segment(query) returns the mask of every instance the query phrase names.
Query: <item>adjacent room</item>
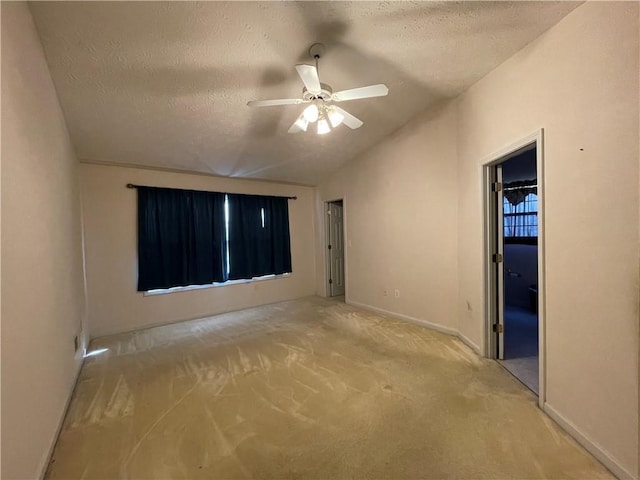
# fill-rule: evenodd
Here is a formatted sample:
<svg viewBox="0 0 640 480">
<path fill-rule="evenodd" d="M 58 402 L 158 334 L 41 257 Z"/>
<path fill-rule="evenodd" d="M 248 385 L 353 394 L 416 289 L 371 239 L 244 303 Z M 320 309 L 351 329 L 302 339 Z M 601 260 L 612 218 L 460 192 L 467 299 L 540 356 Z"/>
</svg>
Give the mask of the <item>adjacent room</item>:
<svg viewBox="0 0 640 480">
<path fill-rule="evenodd" d="M 501 187 L 498 192 L 500 197 L 498 213 L 501 217 L 498 222 L 502 225 L 500 241 L 501 241 L 502 263 L 499 267 L 502 277 L 499 302 L 503 309 L 503 342 L 497 356 L 511 373 L 535 393 L 539 393 L 539 347 L 538 294 L 538 200 L 537 167 L 536 163 L 537 149 L 531 148 L 499 163 Z"/>
<path fill-rule="evenodd" d="M 3 479 L 221 478 L 636 479 L 640 477 L 640 3 L 636 2 L 84 2 L 1 2 L 1 475 Z"/>
</svg>

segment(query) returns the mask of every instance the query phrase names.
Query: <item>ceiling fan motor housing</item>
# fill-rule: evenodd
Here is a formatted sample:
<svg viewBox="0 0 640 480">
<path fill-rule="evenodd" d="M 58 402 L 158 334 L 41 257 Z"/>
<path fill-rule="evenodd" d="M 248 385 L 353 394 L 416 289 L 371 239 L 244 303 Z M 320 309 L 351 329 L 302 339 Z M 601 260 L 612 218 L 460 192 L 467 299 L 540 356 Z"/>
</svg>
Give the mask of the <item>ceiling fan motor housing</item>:
<svg viewBox="0 0 640 480">
<path fill-rule="evenodd" d="M 312 101 L 318 99 L 325 101 L 330 101 L 333 92 L 331 87 L 327 84 L 321 83 L 321 88 L 320 92 L 310 93 L 305 86 L 303 89 L 302 97 L 304 101 Z"/>
</svg>

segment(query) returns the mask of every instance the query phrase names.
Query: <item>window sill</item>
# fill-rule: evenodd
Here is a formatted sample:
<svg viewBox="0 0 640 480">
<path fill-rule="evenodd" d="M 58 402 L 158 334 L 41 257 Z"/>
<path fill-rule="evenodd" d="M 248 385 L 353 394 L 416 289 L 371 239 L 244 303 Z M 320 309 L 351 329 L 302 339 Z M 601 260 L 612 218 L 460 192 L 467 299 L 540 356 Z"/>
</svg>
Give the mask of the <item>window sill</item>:
<svg viewBox="0 0 640 480">
<path fill-rule="evenodd" d="M 167 289 L 159 289 L 142 292 L 144 296 L 153 296 L 188 291 L 222 287 L 234 285 L 243 284 L 266 281 L 291 277 L 293 273 L 284 273 L 286 274 L 272 275 L 268 275 L 260 277 L 255 277 L 251 279 L 232 280 L 222 283 L 216 283 L 204 285 L 193 285 L 181 287 L 174 287 Z"/>
</svg>

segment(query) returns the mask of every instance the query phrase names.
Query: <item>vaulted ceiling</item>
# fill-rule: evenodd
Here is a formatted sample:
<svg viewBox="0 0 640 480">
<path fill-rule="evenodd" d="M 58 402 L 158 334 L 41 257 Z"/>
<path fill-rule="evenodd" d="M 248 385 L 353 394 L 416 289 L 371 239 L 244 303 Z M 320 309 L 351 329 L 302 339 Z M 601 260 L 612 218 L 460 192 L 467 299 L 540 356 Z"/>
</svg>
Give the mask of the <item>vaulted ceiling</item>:
<svg viewBox="0 0 640 480">
<path fill-rule="evenodd" d="M 456 96 L 553 25 L 579 4 L 572 2 L 115 2 L 32 2 L 31 9 L 42 40 L 53 79 L 77 154 L 84 161 L 160 167 L 235 177 L 248 177 L 315 185 L 347 161 L 373 145 L 437 101 Z M 341 106 L 365 122 L 357 131 L 342 126 L 321 137 L 314 132 L 287 134 L 287 130 L 304 108 L 300 105 L 258 108 L 246 107 L 248 100 L 299 97 L 303 87 L 294 67 L 297 63 L 314 64 L 307 51 L 317 41 L 327 46 L 319 65 L 320 79 L 335 91 L 384 82 L 391 92 L 385 97 L 345 102 Z"/>
</svg>

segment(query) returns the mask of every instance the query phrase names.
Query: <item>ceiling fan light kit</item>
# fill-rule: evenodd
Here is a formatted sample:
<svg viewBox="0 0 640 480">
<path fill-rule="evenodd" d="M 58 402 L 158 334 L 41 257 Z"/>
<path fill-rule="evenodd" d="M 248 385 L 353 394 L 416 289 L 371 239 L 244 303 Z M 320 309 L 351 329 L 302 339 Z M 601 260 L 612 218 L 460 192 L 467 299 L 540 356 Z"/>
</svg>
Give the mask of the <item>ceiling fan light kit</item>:
<svg viewBox="0 0 640 480">
<path fill-rule="evenodd" d="M 303 113 L 294 123 L 291 128 L 290 127 L 289 133 L 295 133 L 295 132 L 291 130 L 298 129 L 295 131 L 304 131 L 306 132 L 308 127 L 309 121 L 304 117 Z"/>
<path fill-rule="evenodd" d="M 344 115 L 343 115 L 335 109 L 336 108 L 332 106 L 328 108 L 328 116 L 332 127 L 335 128 L 340 125 L 343 121 L 344 119 Z"/>
<path fill-rule="evenodd" d="M 296 65 L 296 69 L 304 85 L 301 99 L 283 99 L 251 101 L 246 104 L 251 107 L 309 104 L 289 129 L 288 133 L 306 132 L 310 123 L 317 123 L 317 134 L 322 135 L 330 132 L 332 128 L 336 128 L 343 123 L 351 129 L 356 129 L 364 124 L 361 120 L 332 103 L 353 100 L 383 96 L 388 95 L 388 88 L 383 84 L 371 85 L 337 92 L 333 93 L 332 88 L 328 85 L 320 82 L 318 74 L 318 61 L 325 49 L 323 44 L 313 44 L 308 53 L 315 59 L 316 65 Z"/>
<path fill-rule="evenodd" d="M 312 123 L 317 121 L 319 116 L 319 109 L 317 105 L 314 100 L 314 103 L 313 103 L 307 107 L 305 109 L 303 113 L 304 118 L 309 122 Z"/>
<path fill-rule="evenodd" d="M 330 129 L 329 124 L 327 121 L 324 117 L 324 116 L 318 120 L 317 127 L 317 133 L 320 135 L 328 133 L 331 131 L 331 127 Z"/>
</svg>

